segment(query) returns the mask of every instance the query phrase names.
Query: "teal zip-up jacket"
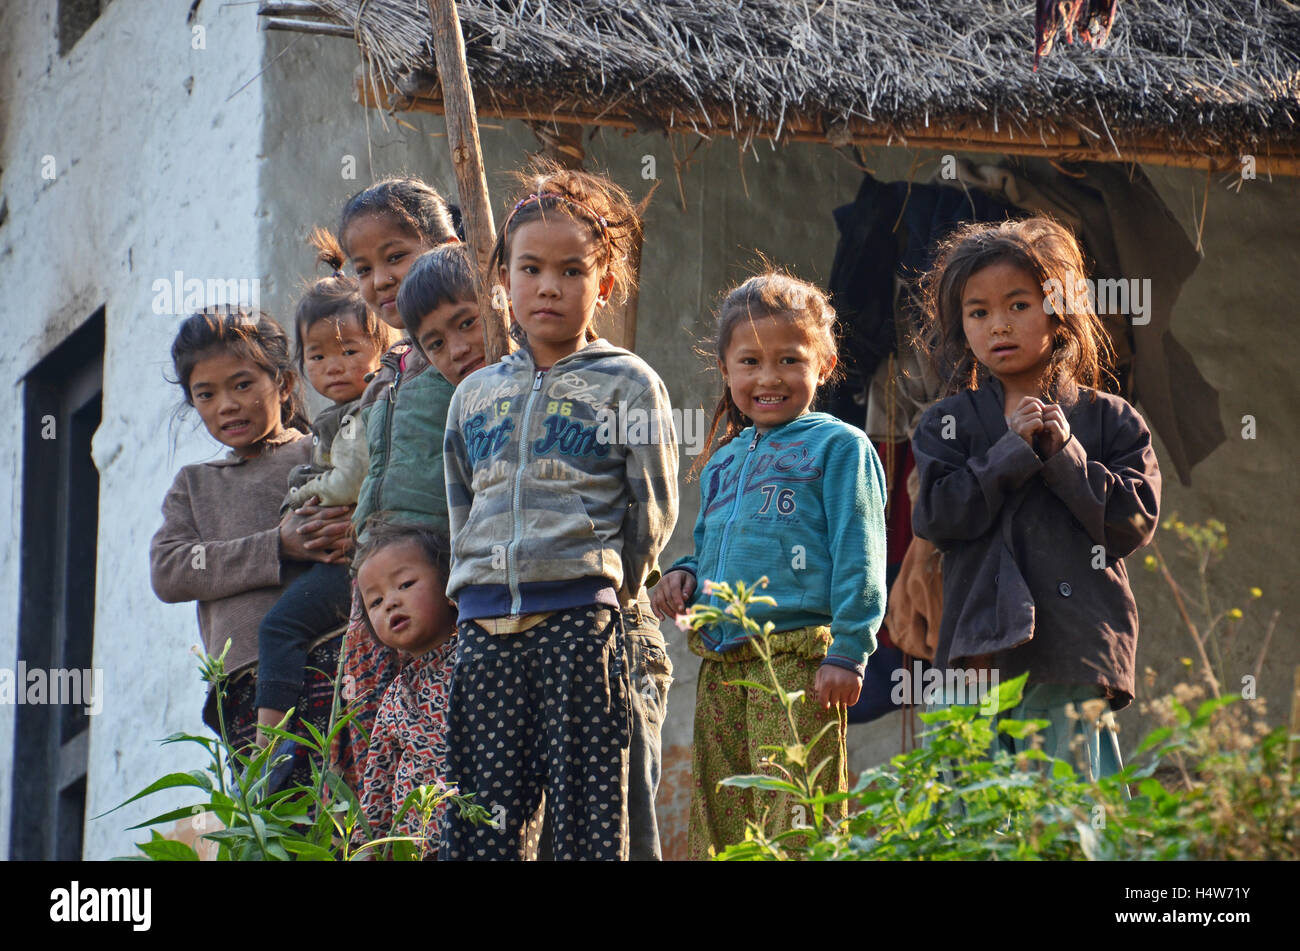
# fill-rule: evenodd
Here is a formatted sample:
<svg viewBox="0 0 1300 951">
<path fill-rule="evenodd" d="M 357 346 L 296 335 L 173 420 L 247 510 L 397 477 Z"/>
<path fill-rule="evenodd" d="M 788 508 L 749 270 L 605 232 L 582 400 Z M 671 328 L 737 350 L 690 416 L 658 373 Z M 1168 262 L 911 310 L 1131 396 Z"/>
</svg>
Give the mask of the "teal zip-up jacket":
<svg viewBox="0 0 1300 951">
<path fill-rule="evenodd" d="M 381 368 L 373 375 L 361 400 L 360 412 L 368 447 L 368 467 L 352 519 L 359 541 L 366 540 L 366 521 L 377 512 L 389 513 L 394 521 L 432 529 L 446 536 L 449 530 L 443 466 L 443 443 L 448 408 L 455 388 L 406 339 L 390 349 L 381 360 Z"/>
<path fill-rule="evenodd" d="M 667 390 L 659 376 L 639 357 L 600 338 L 541 372 L 527 347 L 469 375 L 456 389 L 447 420 L 445 447 L 447 495 L 452 532 L 452 561 L 446 596 L 457 601 L 461 620 L 539 612 L 595 603 L 630 603 L 650 576 L 676 522 L 678 450 Z"/>
<path fill-rule="evenodd" d="M 701 475 L 701 506 L 694 530 L 694 554 L 678 560 L 669 570 L 688 570 L 698 578 L 694 601 L 702 599 L 704 581 L 751 583 L 766 575 L 769 583 L 763 594 L 775 598 L 777 606 L 751 605 L 750 615 L 761 626 L 771 620 L 775 633 L 829 624 L 833 638 L 825 662 L 863 675 L 885 612 L 886 593 L 885 484 L 883 468 L 865 433 L 828 414 L 813 411 L 761 434 L 752 425 L 716 452 Z M 740 625 L 730 623 L 700 632 L 707 649 L 724 653 L 743 644 L 747 637 Z"/>
</svg>

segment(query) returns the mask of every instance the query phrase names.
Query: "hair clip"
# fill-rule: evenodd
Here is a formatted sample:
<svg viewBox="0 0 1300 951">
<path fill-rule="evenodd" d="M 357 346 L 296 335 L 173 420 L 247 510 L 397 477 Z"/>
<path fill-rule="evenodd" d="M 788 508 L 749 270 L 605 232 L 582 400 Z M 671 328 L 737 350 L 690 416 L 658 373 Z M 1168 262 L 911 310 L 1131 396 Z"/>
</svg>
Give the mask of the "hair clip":
<svg viewBox="0 0 1300 951">
<path fill-rule="evenodd" d="M 596 212 L 586 204 L 563 194 L 551 192 L 543 192 L 541 193 L 531 193 L 520 200 L 516 203 L 502 228 L 503 232 L 509 226 L 510 222 L 518 211 L 526 205 L 534 201 L 539 203 L 545 199 L 552 199 L 563 202 L 582 209 L 594 218 L 600 226 L 602 234 L 608 244 L 612 245 L 612 240 L 609 234 L 608 223 L 605 217 Z"/>
</svg>

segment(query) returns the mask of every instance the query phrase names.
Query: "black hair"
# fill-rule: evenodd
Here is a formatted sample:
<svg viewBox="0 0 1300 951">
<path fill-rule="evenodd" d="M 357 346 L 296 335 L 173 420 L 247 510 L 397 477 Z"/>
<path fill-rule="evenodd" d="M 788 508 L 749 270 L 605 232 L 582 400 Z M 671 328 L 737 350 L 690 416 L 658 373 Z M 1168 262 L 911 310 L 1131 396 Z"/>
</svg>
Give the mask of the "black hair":
<svg viewBox="0 0 1300 951">
<path fill-rule="evenodd" d="M 440 246 L 421 254 L 411 266 L 401 284 L 397 297 L 397 307 L 410 338 L 418 346 L 419 326 L 424 317 L 444 303 L 477 302 L 474 267 L 466 245 L 457 243 Z"/>
<path fill-rule="evenodd" d="M 436 189 L 416 177 L 391 177 L 376 183 L 352 196 L 343 208 L 337 233 L 345 254 L 348 227 L 359 217 L 366 215 L 376 215 L 388 218 L 400 227 L 430 245 L 437 245 L 458 239 L 458 230 L 448 202 Z"/>
<path fill-rule="evenodd" d="M 429 528 L 396 522 L 390 512 L 377 512 L 366 521 L 366 541 L 359 546 L 352 560 L 352 573 L 355 578 L 366 561 L 379 552 L 395 545 L 404 544 L 413 544 L 427 562 L 439 575 L 444 591 L 449 577 L 451 556 L 449 540 L 446 536 Z M 376 636 L 369 615 L 369 608 L 363 603 L 363 617 L 372 637 Z"/>
<path fill-rule="evenodd" d="M 317 250 L 317 261 L 330 267 L 333 273 L 308 285 L 298 303 L 295 312 L 295 363 L 300 373 L 304 372 L 304 353 L 306 336 L 314 325 L 324 320 L 343 321 L 351 317 L 365 336 L 372 341 L 381 355 L 396 341 L 393 330 L 370 312 L 361 294 L 359 281 L 340 272 L 344 262 L 342 250 L 335 236 L 324 229 L 318 228 L 311 233 L 310 242 Z"/>
<path fill-rule="evenodd" d="M 194 406 L 189 384 L 196 365 L 202 360 L 217 353 L 227 352 L 250 360 L 270 375 L 278 388 L 287 383 L 288 396 L 281 405 L 281 425 L 307 431 L 310 427 L 298 386 L 298 379 L 292 367 L 288 337 L 280 326 L 264 311 L 254 312 L 244 306 L 221 305 L 208 307 L 185 318 L 181 323 L 171 348 L 171 356 L 177 384 L 182 388 L 183 405 Z"/>
<path fill-rule="evenodd" d="M 786 318 L 803 332 L 824 367 L 830 365 L 837 355 L 835 331 L 836 314 L 825 293 L 815 285 L 775 270 L 751 277 L 726 293 L 718 309 L 716 333 L 714 339 L 714 356 L 718 364 L 725 366 L 727 352 L 736 326 L 742 322 L 774 317 Z M 721 426 L 722 432 L 714 451 L 724 446 L 752 422 L 739 409 L 732 398 L 728 382 L 724 381 L 722 394 L 717 404 L 705 446 L 711 445 Z M 835 380 L 842 371 L 838 364 L 823 382 Z M 700 456 L 692 472 L 703 466 L 712 453 Z"/>
</svg>

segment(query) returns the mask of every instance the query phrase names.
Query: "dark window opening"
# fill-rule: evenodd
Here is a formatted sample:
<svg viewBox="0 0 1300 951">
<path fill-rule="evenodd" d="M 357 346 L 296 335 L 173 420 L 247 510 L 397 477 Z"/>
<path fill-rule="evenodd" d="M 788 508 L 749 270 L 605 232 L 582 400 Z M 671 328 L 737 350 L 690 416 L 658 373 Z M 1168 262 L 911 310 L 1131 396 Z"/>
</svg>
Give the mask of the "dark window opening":
<svg viewBox="0 0 1300 951">
<path fill-rule="evenodd" d="M 15 691 L 28 691 L 34 675 L 45 679 L 45 703 L 23 703 L 15 707 L 10 858 L 22 860 L 76 860 L 82 856 L 91 718 L 86 709 L 103 701 L 93 697 L 94 618 L 99 480 L 91 455 L 91 441 L 101 420 L 105 318 L 103 308 L 39 364 L 24 380 L 22 500 L 18 653 L 14 659 Z"/>
<path fill-rule="evenodd" d="M 59 49 L 59 55 L 63 56 L 67 54 L 101 14 L 103 3 L 99 0 L 59 0 L 57 22 Z"/>
</svg>

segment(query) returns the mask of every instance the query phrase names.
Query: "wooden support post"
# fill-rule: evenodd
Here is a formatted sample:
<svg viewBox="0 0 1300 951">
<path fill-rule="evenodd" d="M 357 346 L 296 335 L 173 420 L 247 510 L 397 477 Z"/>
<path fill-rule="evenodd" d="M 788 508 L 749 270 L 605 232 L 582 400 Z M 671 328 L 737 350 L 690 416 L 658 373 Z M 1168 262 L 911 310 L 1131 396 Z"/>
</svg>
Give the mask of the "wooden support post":
<svg viewBox="0 0 1300 951">
<path fill-rule="evenodd" d="M 444 104 L 448 140 L 468 242 L 478 263 L 476 287 L 485 344 L 485 359 L 490 365 L 511 351 L 503 293 L 493 291 L 498 284 L 496 276 L 489 273 L 489 258 L 495 239 L 495 231 L 483 164 L 474 101 L 466 64 L 464 43 L 454 0 L 428 0 L 437 70 Z"/>
</svg>

